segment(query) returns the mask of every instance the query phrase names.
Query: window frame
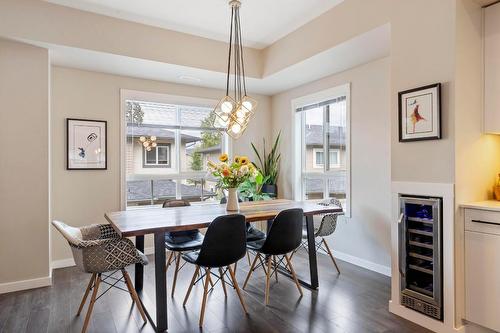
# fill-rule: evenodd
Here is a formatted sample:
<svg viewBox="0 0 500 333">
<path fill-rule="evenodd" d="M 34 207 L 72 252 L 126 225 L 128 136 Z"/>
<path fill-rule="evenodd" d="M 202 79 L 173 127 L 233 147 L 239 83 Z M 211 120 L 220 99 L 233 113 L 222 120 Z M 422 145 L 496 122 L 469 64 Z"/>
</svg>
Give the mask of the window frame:
<svg viewBox="0 0 500 333">
<path fill-rule="evenodd" d="M 120 201 L 122 210 L 131 209 L 135 209 L 127 206 L 126 152 L 127 142 L 127 123 L 126 118 L 127 100 L 135 100 L 178 105 L 184 105 L 214 108 L 218 101 L 211 99 L 148 92 L 124 89 L 120 89 L 120 99 L 121 103 L 120 114 L 120 133 L 121 137 L 120 144 Z M 138 175 L 137 179 L 144 179 L 153 180 L 168 179 L 176 181 L 176 198 L 181 199 L 181 182 L 176 180 L 199 179 L 214 180 L 207 177 L 207 172 L 202 170 L 194 172 L 186 171 L 182 171 L 180 160 L 181 158 L 181 148 L 179 144 L 174 144 L 174 149 L 170 148 L 169 160 L 170 168 L 175 172 L 167 174 L 158 174 Z M 175 130 L 174 142 L 181 142 L 181 131 L 194 129 L 199 131 L 199 127 L 180 126 L 180 110 L 178 109 L 177 117 L 179 124 L 167 127 Z M 223 133 L 221 145 L 221 150 L 231 155 L 232 151 L 233 141 L 226 133 Z M 144 156 L 141 163 L 144 164 Z M 147 168 L 156 166 L 146 166 Z"/>
<path fill-rule="evenodd" d="M 304 147 L 305 131 L 304 121 L 305 117 L 305 112 L 296 112 L 299 108 L 320 102 L 345 96 L 346 104 L 346 148 L 345 152 L 346 178 L 345 198 L 344 212 L 346 217 L 351 217 L 351 118 L 350 83 L 341 85 L 312 94 L 296 98 L 291 101 L 292 138 L 293 142 L 292 158 L 293 162 L 292 167 L 292 188 L 294 200 L 300 201 L 305 200 L 305 180 L 308 176 L 315 179 L 322 179 L 324 183 L 324 198 L 329 198 L 328 183 L 328 179 L 331 175 L 330 171 L 338 171 L 338 169 L 307 172 L 305 171 L 306 155 L 306 150 L 301 148 Z"/>
<path fill-rule="evenodd" d="M 142 147 L 142 167 L 145 168 L 171 168 L 171 144 L 169 143 L 157 143 L 157 146 L 152 148 L 155 150 L 156 154 L 156 162 L 154 163 L 148 163 L 147 160 L 147 152 L 146 148 Z M 158 148 L 160 147 L 166 147 L 167 149 L 167 163 L 163 164 L 159 164 L 159 155 Z"/>
<path fill-rule="evenodd" d="M 324 149 L 322 148 L 312 148 L 313 158 L 313 168 L 316 169 L 323 169 L 324 167 L 324 163 L 318 163 L 317 160 L 317 153 L 323 153 L 324 155 Z M 330 155 L 330 168 L 339 168 L 340 166 L 340 149 L 334 149 L 329 149 L 329 153 L 336 153 L 337 155 L 337 159 L 338 163 L 332 164 Z"/>
</svg>

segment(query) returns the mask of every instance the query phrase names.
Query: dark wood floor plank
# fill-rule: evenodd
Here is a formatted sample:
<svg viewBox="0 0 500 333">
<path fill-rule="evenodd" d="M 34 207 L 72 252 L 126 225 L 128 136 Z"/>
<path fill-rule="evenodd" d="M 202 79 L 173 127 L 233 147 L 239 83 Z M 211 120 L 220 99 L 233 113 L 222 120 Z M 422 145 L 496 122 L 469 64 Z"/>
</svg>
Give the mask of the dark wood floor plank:
<svg viewBox="0 0 500 333">
<path fill-rule="evenodd" d="M 186 265 L 179 274 L 175 297 L 168 298 L 169 332 L 178 333 L 289 333 L 293 332 L 302 333 L 371 332 L 378 333 L 426 333 L 430 331 L 390 313 L 387 308 L 390 295 L 390 278 L 338 260 L 342 274 L 338 275 L 328 256 L 321 254 L 318 258 L 320 286 L 318 291 L 305 290 L 301 298 L 293 282 L 281 275 L 278 284 L 272 278 L 270 305 L 264 306 L 265 276 L 261 268 L 254 272 L 243 296 L 250 315 L 245 315 L 233 288 L 227 287 L 228 295 L 226 299 L 219 282 L 209 296 L 203 330 L 198 327 L 202 293 L 202 284 L 195 285 L 185 309 L 182 302 L 194 269 L 191 265 Z M 76 267 L 54 270 L 52 287 L 0 295 L 0 332 L 80 332 L 87 306 L 80 317 L 75 316 L 90 275 L 81 273 Z M 147 333 L 155 332 L 150 324 L 144 325 L 139 313 L 128 294 L 113 288 L 96 302 L 88 332 Z M 147 309 L 154 315 L 154 263 L 145 267 L 143 299 Z M 308 275 L 306 253 L 302 251 L 294 256 L 293 262 L 299 274 Z M 241 287 L 250 267 L 245 258 L 239 262 L 236 275 Z M 169 270 L 166 284 L 171 287 L 173 271 Z M 107 285 L 102 285 L 103 292 Z"/>
</svg>

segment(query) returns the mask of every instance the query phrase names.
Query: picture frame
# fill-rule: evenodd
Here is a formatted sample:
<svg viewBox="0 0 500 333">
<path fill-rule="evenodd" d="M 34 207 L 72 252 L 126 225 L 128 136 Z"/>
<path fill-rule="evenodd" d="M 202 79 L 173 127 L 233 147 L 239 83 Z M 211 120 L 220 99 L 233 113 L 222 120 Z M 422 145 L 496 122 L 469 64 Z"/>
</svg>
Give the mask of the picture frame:
<svg viewBox="0 0 500 333">
<path fill-rule="evenodd" d="M 66 170 L 107 170 L 107 121 L 86 119 L 66 118 Z"/>
<path fill-rule="evenodd" d="M 441 139 L 442 135 L 441 128 L 441 83 L 436 83 L 404 91 L 398 92 L 399 126 L 399 142 L 404 142 L 430 140 L 436 140 Z"/>
</svg>

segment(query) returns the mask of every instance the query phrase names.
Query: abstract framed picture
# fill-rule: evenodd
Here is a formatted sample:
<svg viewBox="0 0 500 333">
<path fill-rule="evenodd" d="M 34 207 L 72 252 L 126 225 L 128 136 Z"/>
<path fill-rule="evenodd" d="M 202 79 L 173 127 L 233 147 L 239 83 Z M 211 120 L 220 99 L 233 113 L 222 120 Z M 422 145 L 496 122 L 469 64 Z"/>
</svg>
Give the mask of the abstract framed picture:
<svg viewBox="0 0 500 333">
<path fill-rule="evenodd" d="M 107 121 L 67 118 L 67 170 L 107 170 Z"/>
<path fill-rule="evenodd" d="M 441 83 L 434 84 L 400 92 L 398 93 L 399 103 L 399 141 L 402 142 L 441 139 Z"/>
</svg>

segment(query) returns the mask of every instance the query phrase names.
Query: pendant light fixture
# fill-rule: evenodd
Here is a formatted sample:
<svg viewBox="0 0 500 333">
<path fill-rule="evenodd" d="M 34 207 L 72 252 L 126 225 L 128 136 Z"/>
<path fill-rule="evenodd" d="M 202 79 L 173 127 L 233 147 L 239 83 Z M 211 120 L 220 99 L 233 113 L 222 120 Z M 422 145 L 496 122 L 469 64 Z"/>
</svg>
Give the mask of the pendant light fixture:
<svg viewBox="0 0 500 333">
<path fill-rule="evenodd" d="M 228 2 L 231 9 L 231 25 L 230 30 L 226 85 L 226 94 L 219 102 L 214 110 L 215 115 L 214 124 L 215 127 L 224 129 L 228 135 L 235 139 L 239 138 L 245 130 L 251 117 L 255 111 L 257 106 L 257 101 L 247 95 L 241 31 L 240 16 L 239 12 L 241 4 L 240 0 L 232 0 Z M 234 86 L 230 83 L 231 73 L 233 71 Z M 234 94 L 230 97 L 229 88 L 234 89 Z"/>
</svg>

